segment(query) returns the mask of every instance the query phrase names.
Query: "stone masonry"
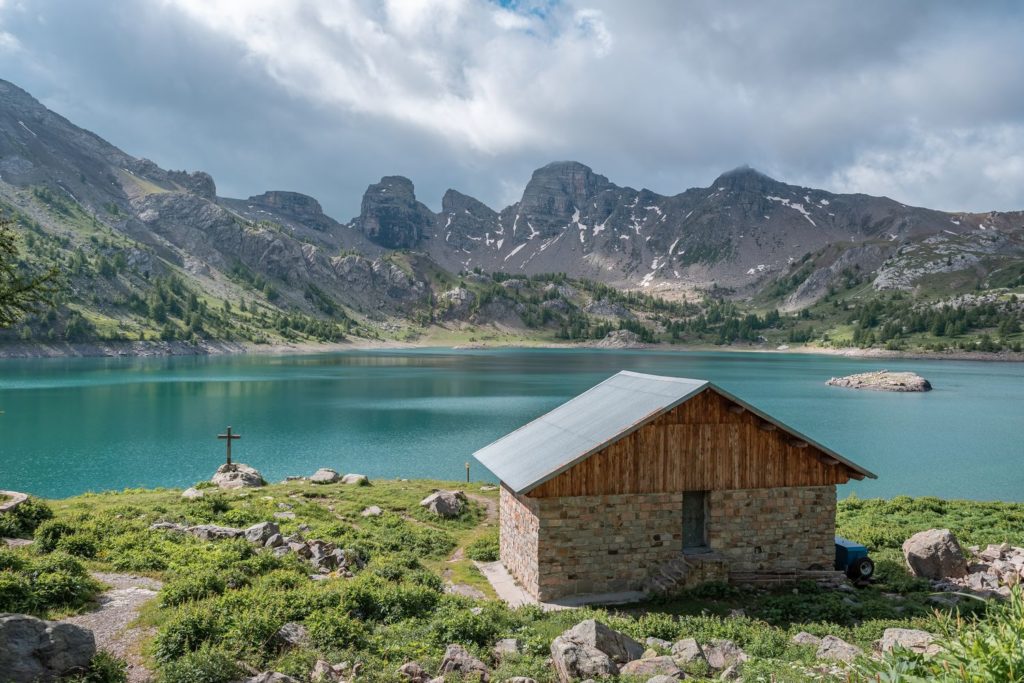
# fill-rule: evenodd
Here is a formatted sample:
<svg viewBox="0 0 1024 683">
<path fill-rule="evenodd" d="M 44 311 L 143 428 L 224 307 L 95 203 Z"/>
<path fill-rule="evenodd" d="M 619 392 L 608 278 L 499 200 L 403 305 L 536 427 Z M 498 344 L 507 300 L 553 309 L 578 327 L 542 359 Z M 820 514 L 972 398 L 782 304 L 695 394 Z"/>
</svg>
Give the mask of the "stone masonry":
<svg viewBox="0 0 1024 683">
<path fill-rule="evenodd" d="M 642 590 L 662 565 L 680 557 L 682 542 L 682 493 L 633 494 L 552 498 L 532 498 L 515 494 L 502 486 L 500 511 L 501 561 L 525 590 L 542 601 L 570 595 Z M 730 572 L 782 572 L 831 567 L 833 561 L 836 496 L 834 486 L 715 491 L 708 492 L 707 529 L 709 549 L 726 562 Z M 709 578 L 720 578 L 721 571 L 709 566 Z"/>
<path fill-rule="evenodd" d="M 708 541 L 711 548 L 728 559 L 731 572 L 784 572 L 814 569 L 832 569 L 835 556 L 834 542 L 836 507 L 836 490 L 834 486 L 818 486 L 716 491 L 710 492 L 708 507 Z"/>
<path fill-rule="evenodd" d="M 538 500 L 523 496 L 518 496 L 502 484 L 500 492 L 500 560 L 510 573 L 523 587 L 528 593 L 536 597 L 539 590 L 538 565 L 537 561 L 539 533 Z"/>
</svg>

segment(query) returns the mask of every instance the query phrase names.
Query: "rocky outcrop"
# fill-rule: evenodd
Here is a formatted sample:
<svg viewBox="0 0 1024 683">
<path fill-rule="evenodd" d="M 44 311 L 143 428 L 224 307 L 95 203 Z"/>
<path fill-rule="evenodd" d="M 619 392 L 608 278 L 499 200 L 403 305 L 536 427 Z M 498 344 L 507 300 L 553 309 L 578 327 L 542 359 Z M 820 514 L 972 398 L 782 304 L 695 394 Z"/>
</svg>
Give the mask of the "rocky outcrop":
<svg viewBox="0 0 1024 683">
<path fill-rule="evenodd" d="M 886 370 L 856 374 L 843 377 L 833 377 L 826 382 L 827 385 L 848 388 L 902 393 L 907 392 L 924 392 L 929 391 L 933 388 L 928 380 L 912 372 L 893 372 Z"/>
<path fill-rule="evenodd" d="M 444 518 L 455 518 L 462 514 L 468 502 L 467 498 L 462 491 L 441 490 L 435 492 L 428 496 L 420 502 L 420 506 L 425 508 L 429 511 L 438 516 Z"/>
<path fill-rule="evenodd" d="M 618 674 L 622 665 L 640 658 L 644 651 L 643 646 L 624 634 L 618 632 L 595 620 L 591 619 L 581 622 L 554 639 L 551 645 L 551 655 L 553 664 L 562 683 Z"/>
<path fill-rule="evenodd" d="M 933 587 L 940 590 L 967 593 L 986 598 L 995 597 L 1008 598 L 1013 587 L 1024 583 L 1024 547 L 1017 547 L 1005 543 L 988 545 L 984 549 L 974 546 L 970 548 L 970 559 L 967 565 L 966 574 L 960 577 L 946 577 L 932 582 Z"/>
<path fill-rule="evenodd" d="M 230 464 L 224 463 L 218 469 L 210 481 L 222 489 L 232 489 L 264 486 L 266 482 L 258 470 L 242 463 L 234 463 Z"/>
<path fill-rule="evenodd" d="M 306 225 L 322 230 L 329 229 L 334 223 L 324 215 L 321 205 L 315 198 L 297 192 L 283 191 L 268 191 L 263 194 L 249 197 L 248 202 L 257 206 L 266 208 L 275 212 L 279 212 L 293 218 Z"/>
<path fill-rule="evenodd" d="M 365 486 L 369 485 L 369 478 L 365 475 L 361 474 L 349 473 L 341 477 L 341 483 L 346 485 Z"/>
<path fill-rule="evenodd" d="M 270 522 L 260 522 L 246 529 L 244 533 L 245 538 L 251 543 L 262 546 L 267 544 L 267 541 L 272 537 L 280 534 L 280 530 L 277 524 Z"/>
<path fill-rule="evenodd" d="M 636 333 L 630 330 L 615 330 L 610 332 L 602 339 L 594 344 L 595 347 L 602 348 L 635 348 L 644 346 L 641 339 Z"/>
<path fill-rule="evenodd" d="M 353 220 L 353 225 L 362 232 L 372 241 L 382 246 L 394 249 L 409 249 L 418 246 L 429 228 L 434 224 L 434 215 L 426 206 L 416 200 L 413 183 L 407 178 L 400 176 L 386 176 L 378 183 L 369 186 L 363 196 L 360 215 Z"/>
<path fill-rule="evenodd" d="M 446 320 L 453 320 L 466 319 L 470 314 L 477 299 L 475 294 L 468 289 L 461 287 L 456 287 L 442 293 L 438 298 L 442 311 L 442 318 Z"/>
<path fill-rule="evenodd" d="M 693 638 L 686 638 L 671 645 L 671 653 L 674 660 L 682 664 L 689 664 L 695 662 L 702 662 L 706 664 L 707 660 L 703 650 L 698 642 Z"/>
<path fill-rule="evenodd" d="M 954 535 L 947 529 L 930 529 L 913 535 L 903 543 L 902 550 L 907 565 L 914 576 L 932 579 L 957 578 L 967 575 L 967 563 L 962 550 Z"/>
<path fill-rule="evenodd" d="M 95 638 L 90 630 L 70 624 L 45 621 L 28 615 L 16 614 L 0 614 L 0 680 L 11 683 L 45 683 L 66 675 L 84 673 L 96 651 Z"/>
</svg>

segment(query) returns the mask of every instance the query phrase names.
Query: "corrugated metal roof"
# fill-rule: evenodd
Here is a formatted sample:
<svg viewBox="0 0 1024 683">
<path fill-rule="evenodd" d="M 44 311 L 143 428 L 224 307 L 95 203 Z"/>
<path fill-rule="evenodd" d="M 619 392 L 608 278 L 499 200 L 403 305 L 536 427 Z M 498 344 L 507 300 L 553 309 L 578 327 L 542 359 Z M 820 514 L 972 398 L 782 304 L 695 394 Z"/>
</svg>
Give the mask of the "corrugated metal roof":
<svg viewBox="0 0 1024 683">
<path fill-rule="evenodd" d="M 516 493 L 523 493 L 552 478 L 635 430 L 658 415 L 668 411 L 709 387 L 794 436 L 817 448 L 863 476 L 877 478 L 873 474 L 725 391 L 705 380 L 669 377 L 622 371 L 551 411 L 474 453 L 475 457 Z"/>
<path fill-rule="evenodd" d="M 558 474 L 661 413 L 677 405 L 708 386 L 708 381 L 659 376 L 623 371 L 511 433 L 474 453 L 475 457 L 517 493 L 521 493 Z"/>
</svg>

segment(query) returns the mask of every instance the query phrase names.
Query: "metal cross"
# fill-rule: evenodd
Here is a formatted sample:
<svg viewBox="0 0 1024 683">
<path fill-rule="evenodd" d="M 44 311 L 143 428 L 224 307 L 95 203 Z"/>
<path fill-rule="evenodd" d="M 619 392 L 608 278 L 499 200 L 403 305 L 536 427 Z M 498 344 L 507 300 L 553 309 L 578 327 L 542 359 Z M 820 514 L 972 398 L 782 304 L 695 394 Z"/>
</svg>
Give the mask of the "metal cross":
<svg viewBox="0 0 1024 683">
<path fill-rule="evenodd" d="M 233 440 L 240 439 L 242 435 L 234 434 L 232 432 L 232 427 L 228 426 L 226 430 L 226 434 L 221 434 L 216 437 L 219 439 L 224 439 L 227 441 L 226 446 L 226 461 L 228 465 L 232 465 L 231 452 L 231 445 Z"/>
</svg>

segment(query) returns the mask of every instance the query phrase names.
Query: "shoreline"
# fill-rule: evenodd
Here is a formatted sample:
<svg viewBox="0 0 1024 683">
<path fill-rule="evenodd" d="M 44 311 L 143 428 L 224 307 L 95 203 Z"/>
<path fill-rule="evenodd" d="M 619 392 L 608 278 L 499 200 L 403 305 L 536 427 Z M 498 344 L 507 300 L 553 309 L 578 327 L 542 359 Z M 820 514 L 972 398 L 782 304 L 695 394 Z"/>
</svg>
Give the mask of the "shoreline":
<svg viewBox="0 0 1024 683">
<path fill-rule="evenodd" d="M 445 348 L 458 351 L 516 349 L 571 349 L 673 352 L 715 352 L 822 355 L 855 359 L 1005 362 L 1024 362 L 1024 352 L 947 351 L 943 352 L 915 351 L 893 351 L 884 349 L 834 348 L 806 346 L 780 347 L 696 344 L 644 344 L 613 346 L 600 345 L 600 341 L 568 343 L 542 342 L 533 343 L 493 344 L 479 342 L 452 344 L 440 340 L 425 343 L 356 338 L 342 342 L 324 343 L 285 343 L 256 345 L 251 343 L 209 340 L 196 344 L 178 341 L 59 343 L 30 343 L 20 342 L 0 344 L 0 360 L 76 358 L 147 358 L 185 356 L 262 355 L 308 355 L 367 350 L 408 350 L 432 348 Z"/>
</svg>

